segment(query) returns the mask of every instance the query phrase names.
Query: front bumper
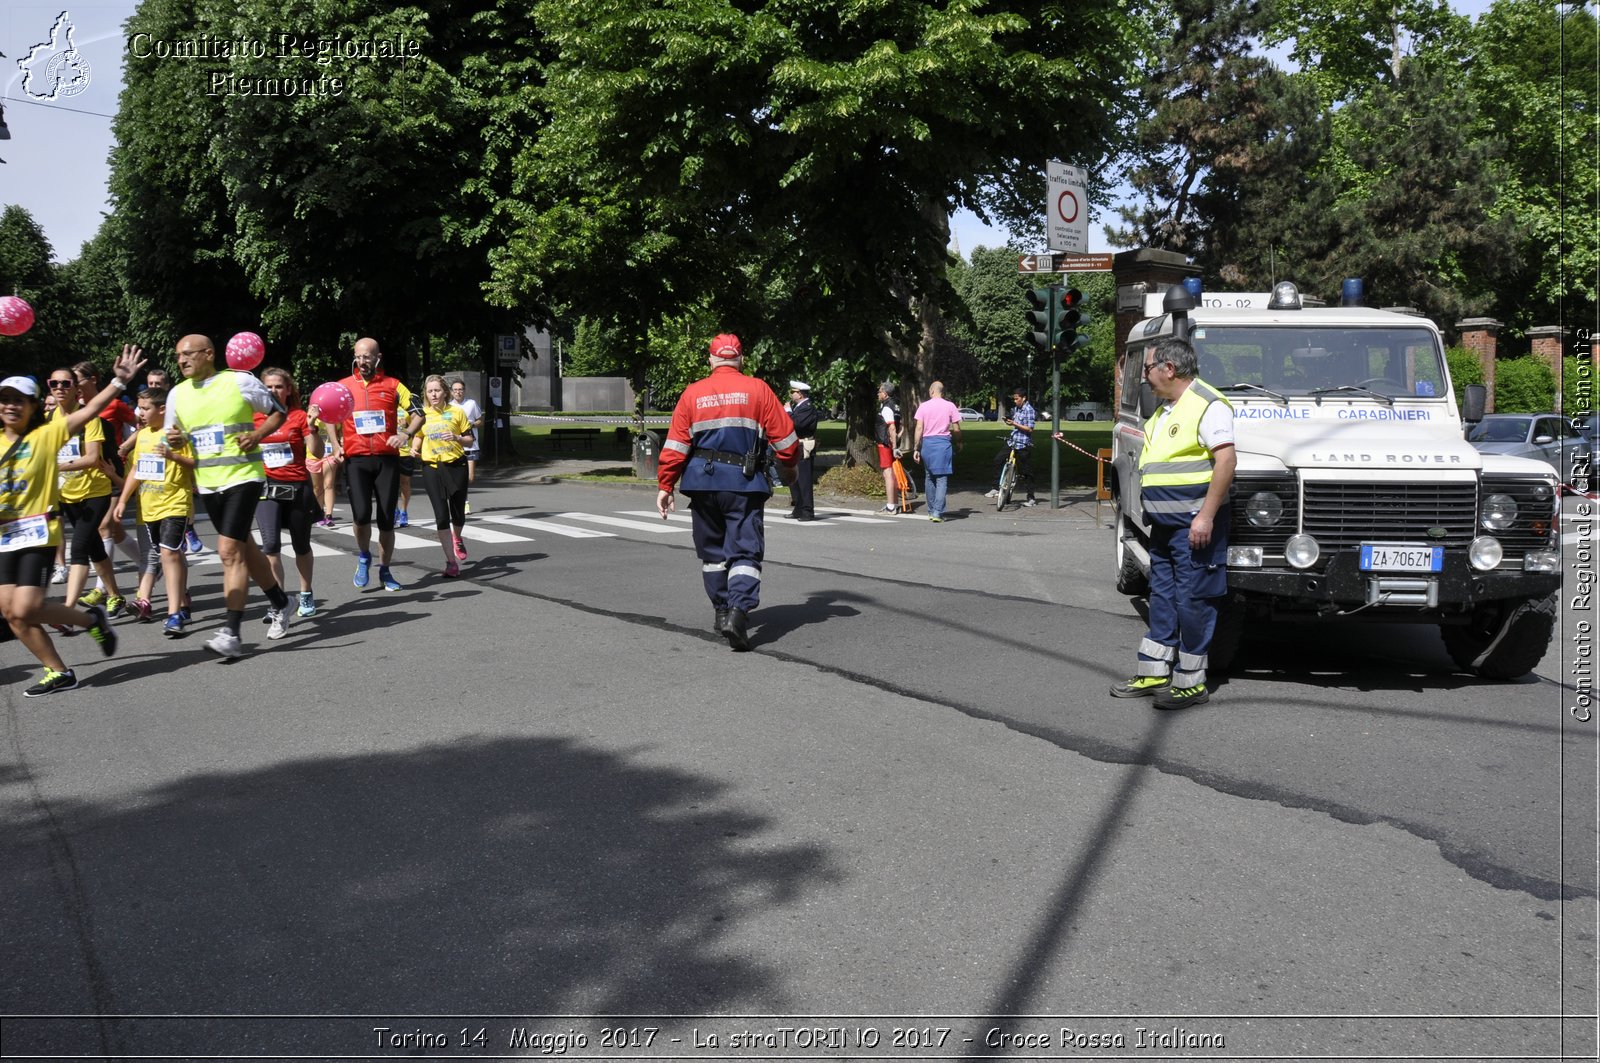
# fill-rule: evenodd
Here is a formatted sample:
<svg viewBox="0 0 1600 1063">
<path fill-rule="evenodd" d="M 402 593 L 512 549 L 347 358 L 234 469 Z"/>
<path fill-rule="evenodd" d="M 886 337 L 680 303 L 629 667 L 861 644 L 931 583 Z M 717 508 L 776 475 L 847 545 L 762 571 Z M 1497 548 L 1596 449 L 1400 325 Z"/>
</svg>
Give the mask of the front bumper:
<svg viewBox="0 0 1600 1063">
<path fill-rule="evenodd" d="M 1282 566 L 1255 568 L 1230 567 L 1228 574 L 1229 591 L 1259 600 L 1266 599 L 1278 609 L 1309 609 L 1321 612 L 1371 606 L 1369 611 L 1390 614 L 1469 611 L 1477 605 L 1501 600 L 1541 598 L 1560 588 L 1561 572 L 1523 572 L 1520 559 L 1506 559 L 1498 569 L 1482 573 L 1471 568 L 1464 549 L 1446 552 L 1441 573 L 1376 573 L 1359 571 L 1359 550 L 1343 550 L 1325 558 L 1319 569 L 1301 571 Z"/>
</svg>

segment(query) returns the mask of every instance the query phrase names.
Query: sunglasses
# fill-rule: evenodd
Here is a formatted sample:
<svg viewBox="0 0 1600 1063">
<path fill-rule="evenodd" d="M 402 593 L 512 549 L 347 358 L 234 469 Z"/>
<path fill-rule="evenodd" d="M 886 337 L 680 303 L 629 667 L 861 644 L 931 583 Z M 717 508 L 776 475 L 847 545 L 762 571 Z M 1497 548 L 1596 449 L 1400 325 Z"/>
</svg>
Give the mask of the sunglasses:
<svg viewBox="0 0 1600 1063">
<path fill-rule="evenodd" d="M 50 389 L 59 389 L 73 388 L 78 386 L 76 381 L 70 380 L 64 380 L 52 379 L 47 382 Z"/>
<path fill-rule="evenodd" d="M 1155 369 L 1163 365 L 1170 364 L 1164 361 L 1157 361 L 1159 362 L 1142 363 L 1142 375 L 1146 377 Z"/>
</svg>

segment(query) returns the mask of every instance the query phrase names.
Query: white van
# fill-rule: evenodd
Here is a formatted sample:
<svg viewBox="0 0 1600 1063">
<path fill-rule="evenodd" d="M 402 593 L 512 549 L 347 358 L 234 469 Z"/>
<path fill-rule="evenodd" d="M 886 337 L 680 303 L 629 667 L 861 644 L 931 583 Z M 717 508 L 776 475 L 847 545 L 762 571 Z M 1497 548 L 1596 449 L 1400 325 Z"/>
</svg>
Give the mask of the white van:
<svg viewBox="0 0 1600 1063">
<path fill-rule="evenodd" d="M 1512 679 L 1531 671 L 1546 653 L 1553 632 L 1561 578 L 1558 481 L 1548 464 L 1480 453 L 1466 442 L 1437 327 L 1423 317 L 1356 306 L 1308 308 L 1287 281 L 1268 294 L 1208 296 L 1204 307 L 1180 286 L 1147 298 L 1146 317 L 1126 337 L 1113 447 L 1116 581 L 1119 591 L 1135 595 L 1147 592 L 1149 526 L 1140 513 L 1138 467 L 1144 424 L 1157 402 L 1139 375 L 1147 347 L 1174 335 L 1189 339 L 1199 355 L 1199 377 L 1226 395 L 1235 410 L 1237 469 L 1232 491 L 1228 564 L 1229 594 L 1210 653 L 1211 667 L 1225 670 L 1248 626 L 1259 621 L 1338 619 L 1436 624 L 1455 663 L 1485 677 Z M 1483 390 L 1471 388 L 1466 421 L 1482 418 Z"/>
</svg>

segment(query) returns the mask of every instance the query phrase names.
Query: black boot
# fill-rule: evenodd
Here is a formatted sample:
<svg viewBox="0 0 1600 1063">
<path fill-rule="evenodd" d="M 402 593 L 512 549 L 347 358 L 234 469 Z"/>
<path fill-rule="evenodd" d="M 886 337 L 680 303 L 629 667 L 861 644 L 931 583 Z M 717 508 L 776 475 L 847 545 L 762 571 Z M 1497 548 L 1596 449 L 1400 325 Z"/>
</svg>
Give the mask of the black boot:
<svg viewBox="0 0 1600 1063">
<path fill-rule="evenodd" d="M 714 632 L 720 635 L 725 634 L 729 617 L 729 609 L 726 607 L 715 607 L 714 614 Z"/>
<path fill-rule="evenodd" d="M 747 613 L 741 609 L 734 608 L 730 610 L 723 632 L 731 647 L 736 651 L 748 651 L 750 647 L 746 628 L 747 624 Z"/>
</svg>

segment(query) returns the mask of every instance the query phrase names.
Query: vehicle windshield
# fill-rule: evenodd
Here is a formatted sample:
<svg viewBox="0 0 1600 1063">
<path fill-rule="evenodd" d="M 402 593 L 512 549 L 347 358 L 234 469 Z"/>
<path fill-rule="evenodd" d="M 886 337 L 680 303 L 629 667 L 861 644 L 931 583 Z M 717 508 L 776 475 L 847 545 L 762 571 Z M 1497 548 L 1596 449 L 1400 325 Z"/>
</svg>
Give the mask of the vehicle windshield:
<svg viewBox="0 0 1600 1063">
<path fill-rule="evenodd" d="M 1248 327 L 1213 326 L 1196 328 L 1191 338 L 1199 356 L 1199 375 L 1206 382 L 1223 389 L 1246 383 L 1288 396 L 1327 393 L 1329 389 L 1353 389 L 1344 393 L 1358 397 L 1362 388 L 1387 397 L 1445 398 L 1446 390 L 1442 353 L 1433 333 L 1426 328 Z"/>
<path fill-rule="evenodd" d="M 1467 436 L 1468 442 L 1507 443 L 1521 443 L 1527 439 L 1531 423 L 1531 418 L 1501 418 L 1492 420 L 1487 419 L 1472 427 Z"/>
</svg>

